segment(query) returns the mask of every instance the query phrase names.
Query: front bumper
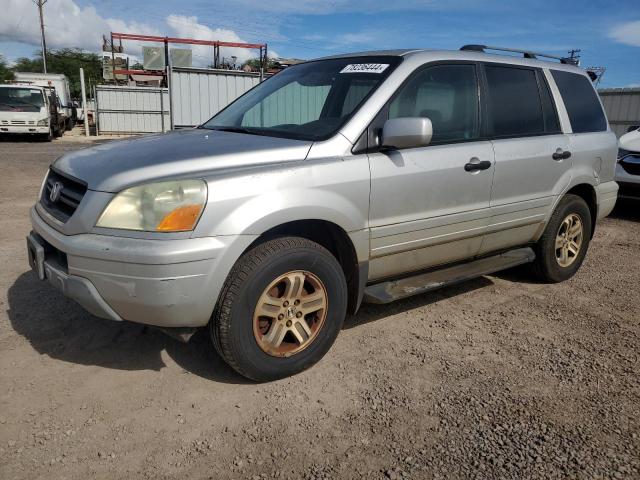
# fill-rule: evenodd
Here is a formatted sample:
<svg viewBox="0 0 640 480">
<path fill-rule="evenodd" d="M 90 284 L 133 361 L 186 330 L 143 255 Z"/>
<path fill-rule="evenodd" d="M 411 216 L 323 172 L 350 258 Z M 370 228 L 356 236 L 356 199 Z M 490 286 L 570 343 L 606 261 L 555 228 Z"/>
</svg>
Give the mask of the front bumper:
<svg viewBox="0 0 640 480">
<path fill-rule="evenodd" d="M 235 261 L 254 240 L 256 236 L 246 235 L 170 240 L 151 240 L 91 234 L 64 235 L 51 227 L 31 208 L 32 237 L 43 243 L 43 276 L 64 294 L 75 300 L 95 316 L 116 320 L 124 320 L 165 327 L 199 327 L 207 324 L 225 280 Z"/>
<path fill-rule="evenodd" d="M 0 133 L 11 134 L 49 134 L 49 126 L 36 126 L 32 125 L 24 126 L 4 125 L 0 125 Z"/>
</svg>

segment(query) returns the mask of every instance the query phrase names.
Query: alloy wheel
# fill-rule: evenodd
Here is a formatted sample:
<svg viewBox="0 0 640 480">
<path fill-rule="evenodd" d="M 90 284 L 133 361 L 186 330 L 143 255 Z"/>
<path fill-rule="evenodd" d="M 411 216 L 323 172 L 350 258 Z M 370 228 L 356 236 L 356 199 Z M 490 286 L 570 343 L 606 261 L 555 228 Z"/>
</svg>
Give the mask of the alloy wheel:
<svg viewBox="0 0 640 480">
<path fill-rule="evenodd" d="M 561 223 L 556 236 L 555 247 L 556 260 L 561 267 L 568 267 L 575 261 L 579 254 L 583 239 L 583 223 L 580 216 L 575 213 L 571 213 Z"/>
<path fill-rule="evenodd" d="M 321 280 L 310 272 L 297 270 L 288 272 L 279 276 L 269 284 L 260 297 L 255 309 L 253 319 L 253 330 L 255 339 L 262 350 L 269 355 L 279 357 L 289 357 L 301 351 L 311 345 L 316 338 L 325 321 L 328 307 L 328 298 L 326 289 Z"/>
</svg>

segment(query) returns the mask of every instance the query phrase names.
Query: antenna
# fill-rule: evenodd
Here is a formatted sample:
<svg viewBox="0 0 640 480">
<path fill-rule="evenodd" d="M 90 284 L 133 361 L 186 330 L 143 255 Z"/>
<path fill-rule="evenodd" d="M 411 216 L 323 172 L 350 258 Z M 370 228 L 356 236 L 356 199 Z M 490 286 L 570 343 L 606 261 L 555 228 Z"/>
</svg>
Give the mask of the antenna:
<svg viewBox="0 0 640 480">
<path fill-rule="evenodd" d="M 568 51 L 569 55 L 568 59 L 575 65 L 578 66 L 580 65 L 580 55 L 578 55 L 581 51 L 581 49 L 572 49 Z"/>
</svg>

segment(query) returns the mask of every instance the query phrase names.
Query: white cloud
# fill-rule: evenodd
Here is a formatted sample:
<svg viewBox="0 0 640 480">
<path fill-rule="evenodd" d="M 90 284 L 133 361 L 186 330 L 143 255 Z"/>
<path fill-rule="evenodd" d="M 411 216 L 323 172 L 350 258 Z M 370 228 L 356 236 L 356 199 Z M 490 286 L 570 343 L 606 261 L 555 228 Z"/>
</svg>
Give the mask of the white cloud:
<svg viewBox="0 0 640 480">
<path fill-rule="evenodd" d="M 207 40 L 218 40 L 243 43 L 248 43 L 232 30 L 219 28 L 214 29 L 199 23 L 196 16 L 169 15 L 166 19 L 166 27 L 162 30 L 144 23 L 132 21 L 128 22 L 117 18 L 102 18 L 93 7 L 80 7 L 72 0 L 49 0 L 44 8 L 46 40 L 48 48 L 78 48 L 89 51 L 102 51 L 102 34 L 107 35 L 112 31 L 116 32 L 193 38 Z M 40 33 L 37 7 L 30 0 L 2 0 L 2 8 L 11 15 L 0 15 L 0 41 L 11 41 L 40 47 Z M 194 65 L 202 66 L 213 63 L 213 47 L 203 46 L 175 45 L 175 47 L 192 48 Z M 258 56 L 258 50 L 239 48 L 221 48 L 221 57 L 230 57 L 236 55 L 238 64 Z M 123 41 L 125 53 L 134 59 L 140 58 L 143 43 L 134 41 Z M 274 58 L 278 54 L 271 50 L 268 55 Z"/>
<path fill-rule="evenodd" d="M 229 42 L 246 43 L 256 43 L 254 42 L 246 42 L 233 30 L 218 28 L 213 29 L 205 25 L 198 23 L 197 17 L 193 16 L 169 15 L 165 21 L 176 37 L 190 38 L 202 40 L 216 40 Z M 258 49 L 220 47 L 220 58 L 224 57 L 229 60 L 231 56 L 236 56 L 238 65 L 249 59 L 259 56 Z M 183 47 L 192 49 L 194 60 L 194 64 L 205 65 L 213 62 L 213 47 L 209 46 L 192 46 L 184 45 Z M 270 57 L 278 57 L 278 54 L 272 50 L 268 52 Z"/>
<path fill-rule="evenodd" d="M 157 33 L 155 29 L 143 24 L 129 23 L 115 19 L 106 19 L 100 16 L 93 7 L 80 7 L 72 0 L 49 0 L 44 6 L 44 15 L 47 46 L 51 48 L 78 48 L 94 51 L 101 49 L 102 39 L 102 34 L 107 34 L 116 27 L 121 30 L 128 31 L 135 31 L 147 34 Z M 4 40 L 18 42 L 36 46 L 40 46 L 40 33 L 38 13 L 37 7 L 31 1 L 19 0 L 3 0 L 3 11 L 12 13 L 0 15 L 0 40 Z"/>
<path fill-rule="evenodd" d="M 609 37 L 620 43 L 633 46 L 640 46 L 640 20 L 615 25 L 609 32 Z"/>
</svg>

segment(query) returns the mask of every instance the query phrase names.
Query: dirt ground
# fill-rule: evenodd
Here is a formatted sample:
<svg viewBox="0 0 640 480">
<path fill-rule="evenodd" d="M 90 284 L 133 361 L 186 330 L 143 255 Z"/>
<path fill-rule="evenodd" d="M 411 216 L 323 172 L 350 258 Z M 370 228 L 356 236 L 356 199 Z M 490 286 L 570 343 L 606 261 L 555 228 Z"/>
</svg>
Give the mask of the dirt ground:
<svg viewBox="0 0 640 480">
<path fill-rule="evenodd" d="M 640 478 L 640 204 L 628 204 L 600 224 L 583 268 L 573 280 L 557 285 L 536 284 L 522 268 L 385 306 L 366 306 L 347 324 L 329 354 L 316 367 L 295 377 L 268 384 L 254 384 L 240 378 L 217 357 L 203 333 L 184 345 L 151 328 L 96 319 L 34 276 L 28 269 L 24 239 L 29 230 L 28 214 L 50 160 L 80 145 L 57 141 L 52 144 L 0 142 L 0 443 L 0 479 L 174 478 L 280 478 L 285 479 L 400 478 Z"/>
</svg>

